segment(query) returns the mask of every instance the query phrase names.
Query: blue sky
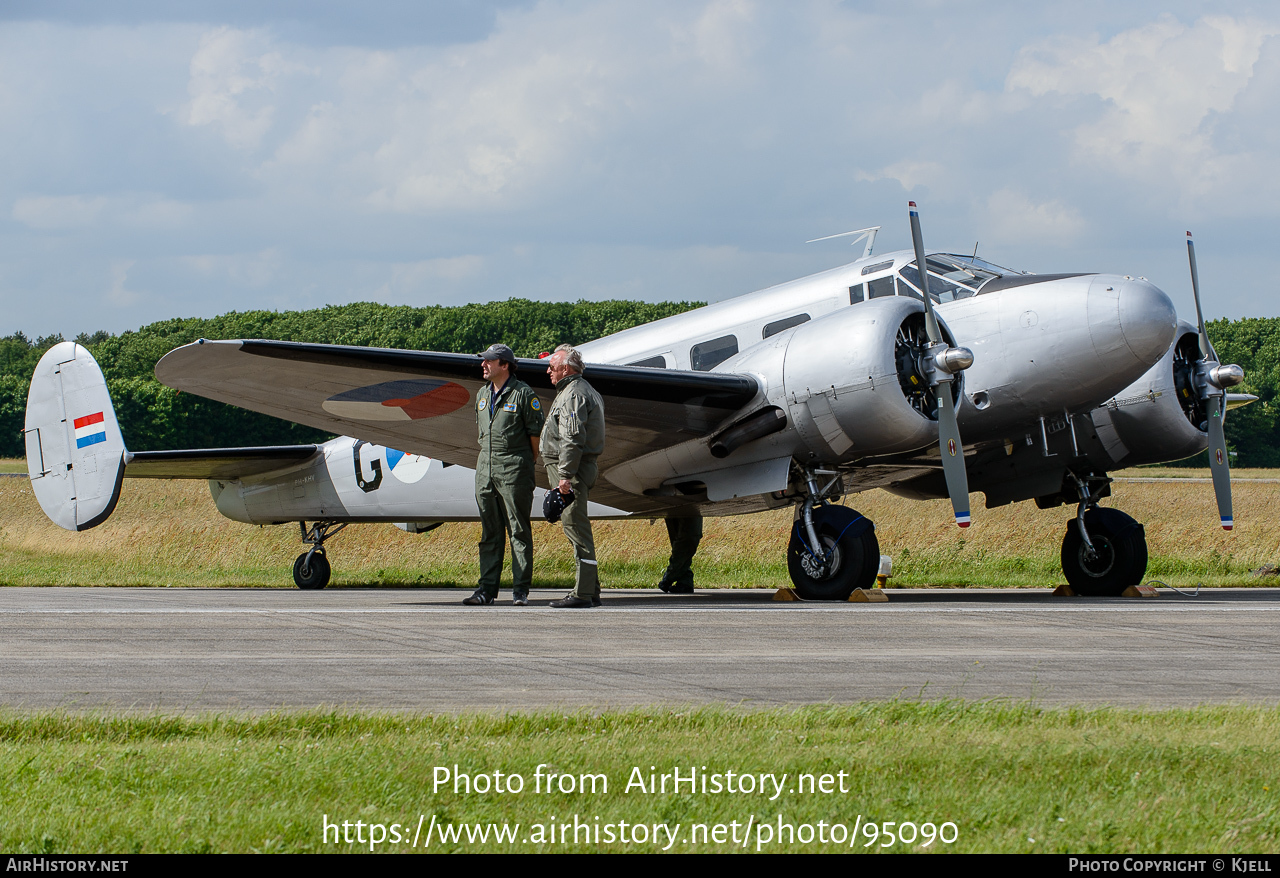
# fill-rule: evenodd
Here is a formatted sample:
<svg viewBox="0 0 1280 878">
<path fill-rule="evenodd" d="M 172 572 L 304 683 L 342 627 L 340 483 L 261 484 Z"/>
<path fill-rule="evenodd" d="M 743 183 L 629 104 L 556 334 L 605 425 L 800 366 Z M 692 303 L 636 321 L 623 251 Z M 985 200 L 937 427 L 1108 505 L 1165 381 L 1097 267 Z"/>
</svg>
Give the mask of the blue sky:
<svg viewBox="0 0 1280 878">
<path fill-rule="evenodd" d="M 972 251 L 1001 264 L 1037 271 L 1111 271 L 1148 277 L 1170 293 L 1184 317 L 1193 317 L 1182 235 L 1195 231 L 1208 316 L 1276 316 L 1272 253 L 1280 226 L 1280 15 L 1262 3 L 1205 3 L 811 2 L 368 2 L 10 3 L 0 11 L 0 292 L 0 335 L 123 331 L 161 318 L 366 301 L 420 305 L 507 299 L 722 299 L 839 264 L 861 253 L 839 241 L 805 245 L 809 238 L 880 223 L 877 252 L 909 246 L 906 200 L 920 202 L 928 246 Z"/>
</svg>

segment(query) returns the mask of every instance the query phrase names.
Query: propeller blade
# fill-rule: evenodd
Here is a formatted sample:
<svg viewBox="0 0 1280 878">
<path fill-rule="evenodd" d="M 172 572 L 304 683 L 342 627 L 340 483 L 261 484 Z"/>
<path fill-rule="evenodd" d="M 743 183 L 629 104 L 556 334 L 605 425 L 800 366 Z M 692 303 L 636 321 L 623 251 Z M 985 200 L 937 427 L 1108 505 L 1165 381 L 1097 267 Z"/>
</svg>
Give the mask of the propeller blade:
<svg viewBox="0 0 1280 878">
<path fill-rule="evenodd" d="M 942 383 L 937 386 L 938 398 L 939 448 L 947 487 L 957 525 L 962 528 L 970 527 L 969 495 L 963 449 L 952 399 L 950 383 Z"/>
<path fill-rule="evenodd" d="M 939 344 L 943 339 L 933 309 L 932 301 L 928 289 L 928 275 L 923 245 L 921 228 L 917 206 L 914 201 L 909 201 L 909 208 L 910 223 L 917 268 L 921 279 L 926 317 L 926 334 L 931 344 Z"/>
<path fill-rule="evenodd" d="M 1233 530 L 1233 517 L 1229 462 L 1224 430 L 1224 422 L 1221 395 L 1215 395 L 1208 399 L 1208 424 L 1210 461 L 1214 490 L 1223 530 Z"/>
<path fill-rule="evenodd" d="M 963 446 L 958 426 L 951 380 L 937 382 L 939 446 L 945 479 L 957 525 L 963 528 L 970 527 L 969 496 Z M 932 346 L 945 342 L 935 316 L 928 287 L 929 283 L 918 210 L 915 201 L 910 201 L 909 206 L 910 223 L 917 267 L 923 288 L 927 336 Z"/>
<path fill-rule="evenodd" d="M 1218 358 L 1208 338 L 1203 317 L 1198 282 L 1198 272 L 1193 241 L 1191 232 L 1187 231 L 1187 242 L 1190 268 L 1193 288 L 1193 295 L 1197 313 L 1199 340 L 1201 353 L 1204 358 L 1217 361 Z"/>
</svg>

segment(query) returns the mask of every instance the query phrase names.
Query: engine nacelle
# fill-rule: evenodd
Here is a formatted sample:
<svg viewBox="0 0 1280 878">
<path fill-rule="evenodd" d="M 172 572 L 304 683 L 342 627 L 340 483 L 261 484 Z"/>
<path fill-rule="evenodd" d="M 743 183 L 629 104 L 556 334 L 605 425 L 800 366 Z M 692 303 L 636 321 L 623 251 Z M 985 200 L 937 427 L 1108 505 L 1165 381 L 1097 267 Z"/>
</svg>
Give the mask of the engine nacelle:
<svg viewBox="0 0 1280 878">
<path fill-rule="evenodd" d="M 1137 381 L 1116 395 L 1114 399 L 1091 414 L 1099 435 L 1114 465 L 1130 466 L 1179 460 L 1193 455 L 1208 448 L 1207 414 L 1194 384 L 1195 365 L 1201 357 L 1197 329 L 1185 321 L 1179 321 L 1177 337 L 1165 356 Z"/>
<path fill-rule="evenodd" d="M 936 397 L 921 356 L 926 344 L 923 304 L 908 297 L 884 297 L 841 310 L 768 339 L 722 365 L 719 370 L 782 376 L 781 387 L 770 385 L 767 399 L 786 413 L 808 458 L 830 463 L 918 449 L 937 442 Z M 961 399 L 959 374 L 955 376 L 956 397 Z"/>
</svg>

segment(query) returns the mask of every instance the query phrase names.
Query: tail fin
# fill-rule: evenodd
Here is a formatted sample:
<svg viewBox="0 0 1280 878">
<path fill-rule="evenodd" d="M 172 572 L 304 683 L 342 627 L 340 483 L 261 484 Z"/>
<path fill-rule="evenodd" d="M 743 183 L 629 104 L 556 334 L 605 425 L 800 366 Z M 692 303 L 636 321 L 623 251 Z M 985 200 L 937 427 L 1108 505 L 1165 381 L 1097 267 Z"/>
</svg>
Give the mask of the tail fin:
<svg viewBox="0 0 1280 878">
<path fill-rule="evenodd" d="M 35 369 L 28 396 L 24 433 L 29 474 L 35 496 L 46 515 L 61 528 L 78 531 L 86 530 L 104 522 L 116 508 L 124 473 L 126 450 L 102 372 L 87 349 L 73 342 L 61 342 L 46 352 Z"/>
</svg>

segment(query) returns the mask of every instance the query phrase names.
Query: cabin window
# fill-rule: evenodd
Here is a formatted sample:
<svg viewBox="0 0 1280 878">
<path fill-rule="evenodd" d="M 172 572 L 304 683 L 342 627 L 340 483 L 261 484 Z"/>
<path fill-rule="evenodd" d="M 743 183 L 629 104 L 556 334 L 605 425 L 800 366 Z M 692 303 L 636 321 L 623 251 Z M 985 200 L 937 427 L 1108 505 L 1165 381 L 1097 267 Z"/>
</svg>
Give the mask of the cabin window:
<svg viewBox="0 0 1280 878">
<path fill-rule="evenodd" d="M 865 300 L 865 292 L 863 283 L 853 286 L 849 287 L 849 294 L 850 304 L 856 304 Z"/>
<path fill-rule="evenodd" d="M 666 361 L 664 356 L 659 355 L 627 364 L 627 365 L 632 366 L 650 368 L 666 368 Z"/>
<path fill-rule="evenodd" d="M 762 338 L 766 339 L 781 332 L 804 323 L 811 319 L 807 313 L 803 313 L 769 323 L 764 326 L 762 334 Z"/>
<path fill-rule="evenodd" d="M 867 283 L 868 291 L 868 298 L 875 298 L 895 295 L 893 275 L 872 280 Z"/>
<path fill-rule="evenodd" d="M 727 335 L 695 345 L 690 350 L 691 369 L 698 371 L 708 371 L 738 353 L 738 343 L 735 335 Z"/>
</svg>

